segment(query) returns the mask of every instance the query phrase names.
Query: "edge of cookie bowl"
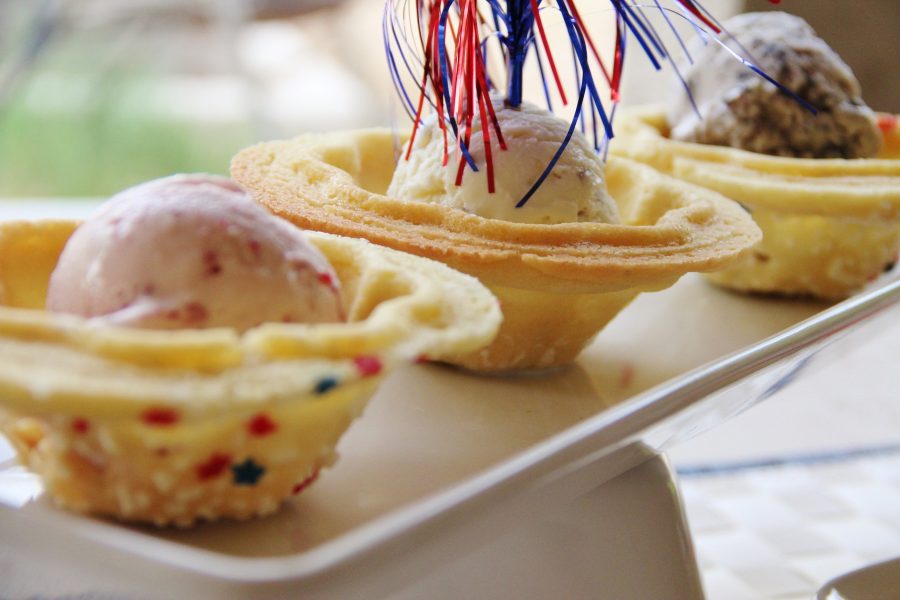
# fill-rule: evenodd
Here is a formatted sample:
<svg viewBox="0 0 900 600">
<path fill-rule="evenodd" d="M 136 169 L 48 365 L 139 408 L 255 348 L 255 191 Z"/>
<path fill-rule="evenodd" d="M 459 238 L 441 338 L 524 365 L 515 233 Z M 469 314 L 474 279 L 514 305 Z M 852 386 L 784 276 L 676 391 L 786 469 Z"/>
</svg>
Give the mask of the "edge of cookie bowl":
<svg viewBox="0 0 900 600">
<path fill-rule="evenodd" d="M 81 317 L 49 313 L 33 305 L 41 290 L 24 299 L 18 288 L 45 284 L 65 240 L 77 222 L 50 221 L 46 222 L 4 222 L 0 226 L 0 305 L 15 299 L 33 306 L 0 306 L 0 343 L 5 358 L 0 367 L 0 389 L 4 404 L 16 409 L 36 409 L 43 413 L 68 413 L 96 410 L 109 416 L 130 416 L 161 403 L 183 407 L 187 419 L 203 418 L 216 409 L 278 403 L 315 390 L 325 375 L 346 384 L 380 374 L 427 353 L 430 357 L 482 347 L 494 337 L 501 317 L 494 297 L 477 281 L 437 263 L 357 240 L 310 231 L 310 240 L 326 252 L 347 275 L 346 261 L 359 271 L 349 282 L 353 296 L 349 312 L 361 319 L 353 322 L 308 325 L 267 323 L 241 334 L 229 329 L 164 331 L 101 326 Z M 3 269 L 24 248 L 34 248 L 42 227 L 54 233 L 51 243 L 31 257 L 23 257 L 23 268 Z M 359 368 L 359 357 L 377 358 L 378 369 Z M 37 277 L 18 279 L 37 272 Z"/>
<path fill-rule="evenodd" d="M 638 160 L 660 170 L 720 192 L 744 204 L 805 214 L 861 218 L 900 218 L 900 157 L 881 157 L 865 159 L 797 158 L 764 155 L 740 149 L 673 140 L 668 138 L 664 109 L 652 106 L 621 113 L 619 117 L 620 133 L 610 148 L 613 154 Z M 883 132 L 887 144 L 889 133 Z"/>
<path fill-rule="evenodd" d="M 866 159 L 816 158 L 796 158 L 761 154 L 737 148 L 673 140 L 668 137 L 668 126 L 664 107 L 656 103 L 643 106 L 624 109 L 617 114 L 617 122 L 621 135 L 615 138 L 616 142 L 634 134 L 652 134 L 665 139 L 670 146 L 679 149 L 693 158 L 747 166 L 764 166 L 772 172 L 787 174 L 804 174 L 810 176 L 824 176 L 845 173 L 849 170 L 858 175 L 866 174 L 883 175 L 900 174 L 900 162 L 895 158 L 881 156 Z M 885 115 L 899 120 L 890 132 L 883 132 L 884 142 L 889 142 L 896 133 L 900 133 L 900 118 L 889 115 Z M 611 150 L 615 151 L 616 145 L 615 141 L 611 146 Z M 882 149 L 890 151 L 891 147 Z"/>
<path fill-rule="evenodd" d="M 360 180 L 380 181 L 386 189 L 394 166 L 395 136 L 389 129 L 374 129 L 305 136 L 287 141 L 265 142 L 241 151 L 232 161 L 232 177 L 270 210 L 302 227 L 362 238 L 397 249 L 434 258 L 495 283 L 520 285 L 523 277 L 554 288 L 575 289 L 621 288 L 649 283 L 661 275 L 669 277 L 689 271 L 714 269 L 736 258 L 757 241 L 759 233 L 749 216 L 725 196 L 671 178 L 633 160 L 614 158 L 608 166 L 610 189 L 621 196 L 617 200 L 628 224 L 573 223 L 552 225 L 515 223 L 484 218 L 455 209 L 432 204 L 398 200 L 364 188 Z M 525 266 L 532 272 L 523 275 L 510 275 L 511 268 Z"/>
</svg>

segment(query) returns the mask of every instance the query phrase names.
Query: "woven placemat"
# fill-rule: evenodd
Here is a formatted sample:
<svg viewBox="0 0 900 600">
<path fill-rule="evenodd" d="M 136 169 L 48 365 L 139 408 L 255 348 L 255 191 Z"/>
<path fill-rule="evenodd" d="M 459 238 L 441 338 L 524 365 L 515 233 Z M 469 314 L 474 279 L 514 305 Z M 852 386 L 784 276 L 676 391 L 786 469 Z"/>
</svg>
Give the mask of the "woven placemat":
<svg viewBox="0 0 900 600">
<path fill-rule="evenodd" d="M 719 466 L 679 469 L 681 486 L 708 600 L 809 600 L 823 584 L 841 574 L 880 561 L 900 556 L 900 445 Z"/>
</svg>

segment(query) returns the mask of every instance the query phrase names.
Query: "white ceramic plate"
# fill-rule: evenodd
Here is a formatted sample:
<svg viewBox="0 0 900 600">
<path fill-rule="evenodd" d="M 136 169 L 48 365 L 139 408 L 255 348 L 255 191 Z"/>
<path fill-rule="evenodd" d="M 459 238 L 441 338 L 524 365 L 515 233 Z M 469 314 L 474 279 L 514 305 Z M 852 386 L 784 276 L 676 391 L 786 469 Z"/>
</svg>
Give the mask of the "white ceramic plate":
<svg viewBox="0 0 900 600">
<path fill-rule="evenodd" d="M 836 578 L 821 588 L 816 596 L 816 600 L 900 600 L 900 557 L 860 569 Z"/>
</svg>

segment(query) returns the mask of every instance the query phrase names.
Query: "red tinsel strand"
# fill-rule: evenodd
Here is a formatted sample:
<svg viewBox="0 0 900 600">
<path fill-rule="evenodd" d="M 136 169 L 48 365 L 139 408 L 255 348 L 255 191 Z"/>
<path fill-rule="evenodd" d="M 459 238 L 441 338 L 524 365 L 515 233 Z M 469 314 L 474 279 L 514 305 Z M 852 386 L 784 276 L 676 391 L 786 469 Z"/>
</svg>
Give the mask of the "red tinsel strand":
<svg viewBox="0 0 900 600">
<path fill-rule="evenodd" d="M 541 18 L 538 6 L 538 0 L 530 0 L 531 5 L 534 18 L 550 68 L 555 80 L 563 105 L 567 105 L 568 103 L 564 88 L 556 66 L 544 28 Z"/>
<path fill-rule="evenodd" d="M 619 90 L 613 87 L 611 76 L 595 45 L 574 1 L 569 2 L 569 7 L 576 22 L 578 27 L 582 32 L 595 59 L 600 67 L 605 79 L 611 90 L 611 96 L 614 101 L 619 100 Z"/>
<path fill-rule="evenodd" d="M 424 54 L 424 70 L 422 82 L 420 88 L 420 94 L 415 117 L 413 123 L 413 127 L 405 156 L 405 160 L 409 160 L 411 155 L 412 148 L 421 122 L 421 118 L 425 100 L 427 95 L 427 86 L 430 80 L 434 86 L 437 97 L 442 97 L 439 88 L 439 78 L 432 77 L 432 70 L 435 66 L 432 60 L 432 46 L 433 40 L 436 36 L 436 26 L 434 27 L 429 27 L 427 41 L 423 42 Z M 436 2 L 432 2 L 432 13 L 439 8 Z M 417 2 L 417 14 L 419 9 L 420 4 Z"/>
<path fill-rule="evenodd" d="M 717 34 L 721 33 L 721 29 L 713 22 L 704 15 L 697 7 L 692 0 L 675 0 L 705 25 L 710 28 L 713 32 Z"/>
<path fill-rule="evenodd" d="M 473 36 L 475 47 L 480 43 L 477 37 L 477 26 L 473 35 L 473 17 L 472 4 L 478 0 L 460 0 L 461 9 L 459 27 L 459 35 L 457 41 L 457 69 L 454 75 L 451 97 L 453 104 L 451 111 L 458 124 L 465 126 L 465 137 L 461 144 L 457 141 L 457 150 L 458 168 L 455 185 L 461 185 L 466 163 L 465 156 L 460 156 L 463 145 L 468 148 L 471 140 L 474 112 L 472 79 L 469 75 L 472 71 L 472 62 L 474 55 L 472 50 Z"/>
<path fill-rule="evenodd" d="M 620 18 L 617 17 L 616 24 L 616 30 L 615 49 L 613 65 L 613 72 L 611 84 L 611 89 L 616 95 L 616 100 L 618 100 L 618 96 L 621 85 L 621 80 L 623 71 L 624 59 L 623 32 L 623 24 Z"/>
<path fill-rule="evenodd" d="M 485 106 L 484 94 L 479 93 L 478 97 L 479 105 L 479 111 L 482 127 L 482 133 L 485 152 L 486 174 L 487 178 L 488 190 L 491 194 L 495 192 L 495 183 L 490 132 Z M 479 92 L 482 85 L 478 84 Z M 488 104 L 490 107 L 490 100 L 488 97 Z"/>
</svg>

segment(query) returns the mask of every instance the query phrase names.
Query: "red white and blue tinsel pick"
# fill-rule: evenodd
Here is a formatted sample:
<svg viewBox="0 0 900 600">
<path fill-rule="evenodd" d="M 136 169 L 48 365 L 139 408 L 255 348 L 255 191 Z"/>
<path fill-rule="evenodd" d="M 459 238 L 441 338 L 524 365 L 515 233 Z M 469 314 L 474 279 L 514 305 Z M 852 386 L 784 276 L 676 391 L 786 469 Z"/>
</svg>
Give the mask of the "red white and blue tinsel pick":
<svg viewBox="0 0 900 600">
<path fill-rule="evenodd" d="M 688 50 L 673 21 L 684 20 L 704 39 L 719 43 L 748 67 L 814 112 L 813 108 L 760 70 L 740 47 L 735 52 L 719 38 L 731 39 L 727 31 L 700 3 L 693 0 L 605 0 L 615 17 L 615 37 L 609 59 L 605 60 L 587 28 L 575 0 L 386 0 L 383 18 L 383 34 L 389 72 L 401 103 L 413 122 L 407 160 L 426 110 L 433 112 L 444 138 L 443 166 L 448 166 L 452 155 L 456 162 L 456 185 L 461 184 L 466 167 L 476 171 L 485 167 L 489 191 L 494 192 L 493 139 L 499 151 L 507 149 L 490 95 L 502 90 L 506 106 L 515 107 L 522 105 L 526 61 L 534 55 L 549 111 L 553 109 L 551 89 L 565 106 L 575 91 L 575 106 L 569 129 L 557 152 L 517 206 L 523 206 L 552 171 L 579 125 L 584 133 L 589 120 L 595 149 L 602 152 L 613 137 L 613 116 L 621 97 L 621 86 L 627 49 L 635 43 L 652 66 L 659 71 L 668 60 L 694 104 L 691 92 L 676 66 L 663 38 L 672 36 L 689 62 Z M 476 118 L 480 121 L 486 164 L 478 165 L 468 151 Z M 552 48 L 547 32 L 550 19 L 562 22 L 568 45 Z M 557 60 L 570 53 L 574 72 L 574 89 L 566 89 Z M 595 74 L 600 73 L 609 94 L 602 97 Z M 502 66 L 498 71 L 492 53 L 499 53 Z M 653 25 L 654 18 L 663 22 L 662 32 Z M 604 0 L 593 0 L 591 9 L 595 11 Z"/>
</svg>

